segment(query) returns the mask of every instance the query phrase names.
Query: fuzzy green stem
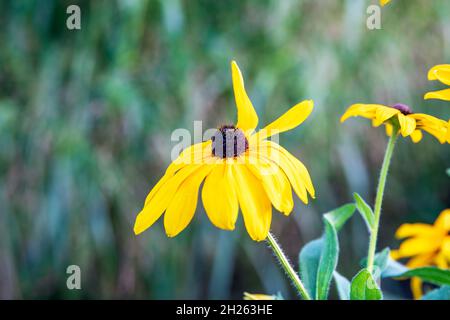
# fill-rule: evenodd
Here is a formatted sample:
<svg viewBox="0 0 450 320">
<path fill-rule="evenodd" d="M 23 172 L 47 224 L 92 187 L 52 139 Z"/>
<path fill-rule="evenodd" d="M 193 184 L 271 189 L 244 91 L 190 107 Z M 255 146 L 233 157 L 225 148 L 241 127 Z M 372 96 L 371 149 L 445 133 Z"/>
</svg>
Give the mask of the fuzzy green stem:
<svg viewBox="0 0 450 320">
<path fill-rule="evenodd" d="M 271 233 L 269 233 L 266 239 L 271 248 L 281 264 L 284 270 L 290 279 L 292 283 L 300 295 L 304 300 L 312 300 L 308 293 L 298 275 L 294 270 L 281 248 Z"/>
<path fill-rule="evenodd" d="M 388 172 L 389 167 L 398 134 L 395 134 L 396 130 L 394 132 L 391 136 L 388 143 L 384 157 L 382 167 L 380 173 L 375 202 L 374 213 L 374 224 L 371 230 L 367 261 L 367 268 L 370 273 L 374 272 L 373 271 L 374 265 L 374 259 L 376 251 L 377 240 L 380 221 L 382 201 Z"/>
</svg>

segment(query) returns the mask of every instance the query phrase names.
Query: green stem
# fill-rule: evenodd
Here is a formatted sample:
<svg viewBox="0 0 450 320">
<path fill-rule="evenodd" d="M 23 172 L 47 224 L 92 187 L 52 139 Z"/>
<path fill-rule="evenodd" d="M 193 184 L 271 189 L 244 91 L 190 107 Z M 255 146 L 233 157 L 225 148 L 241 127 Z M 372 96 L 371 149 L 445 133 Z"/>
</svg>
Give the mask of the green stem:
<svg viewBox="0 0 450 320">
<path fill-rule="evenodd" d="M 296 273 L 283 252 L 281 248 L 271 233 L 268 233 L 267 241 L 276 256 L 281 264 L 284 270 L 292 282 L 294 286 L 303 299 L 308 300 L 312 300 L 305 288 L 297 273 Z"/>
<path fill-rule="evenodd" d="M 374 224 L 371 230 L 367 261 L 367 268 L 370 273 L 374 272 L 373 271 L 374 265 L 374 260 L 376 249 L 377 239 L 380 221 L 382 201 L 389 167 L 398 134 L 395 134 L 396 130 L 395 129 L 389 140 L 386 150 L 380 174 L 375 202 L 374 213 Z"/>
</svg>

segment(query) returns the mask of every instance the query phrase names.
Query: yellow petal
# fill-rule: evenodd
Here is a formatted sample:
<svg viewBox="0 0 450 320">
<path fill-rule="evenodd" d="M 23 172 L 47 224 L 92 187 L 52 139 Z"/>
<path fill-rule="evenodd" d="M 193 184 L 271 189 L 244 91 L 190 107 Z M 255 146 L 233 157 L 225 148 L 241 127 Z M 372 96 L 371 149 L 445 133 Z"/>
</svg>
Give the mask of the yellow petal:
<svg viewBox="0 0 450 320">
<path fill-rule="evenodd" d="M 285 149 L 279 145 L 271 141 L 262 141 L 261 144 L 262 147 L 260 155 L 265 156 L 270 155 L 270 160 L 276 163 L 284 172 L 288 178 L 298 197 L 306 204 L 308 203 L 307 192 L 311 195 L 312 198 L 315 198 L 315 190 L 311 180 L 311 178 L 307 169 L 300 161 Z"/>
<path fill-rule="evenodd" d="M 415 300 L 419 300 L 422 297 L 423 293 L 422 285 L 422 281 L 421 279 L 417 277 L 413 277 L 412 279 L 411 277 L 411 290 L 413 294 L 413 296 Z"/>
<path fill-rule="evenodd" d="M 447 262 L 450 263 L 450 236 L 446 236 L 444 240 L 441 248 L 441 252 L 446 259 Z"/>
<path fill-rule="evenodd" d="M 287 215 L 291 213 L 294 203 L 293 203 L 291 186 L 284 172 L 278 165 L 271 161 L 262 157 L 250 157 L 248 167 L 256 177 L 260 179 L 265 190 L 274 207 L 279 211 Z"/>
<path fill-rule="evenodd" d="M 254 294 L 246 292 L 244 292 L 244 300 L 275 300 L 275 296 L 271 295 L 261 294 Z"/>
<path fill-rule="evenodd" d="M 448 69 L 443 69 L 437 70 L 435 74 L 437 79 L 438 80 L 442 83 L 448 85 L 450 85 L 450 68 L 446 68 Z"/>
<path fill-rule="evenodd" d="M 434 80 L 438 80 L 437 73 L 440 71 L 450 71 L 450 65 L 448 64 L 440 64 L 442 65 L 437 65 L 431 68 L 428 73 L 428 80 L 432 81 Z"/>
<path fill-rule="evenodd" d="M 167 208 L 164 218 L 164 226 L 168 237 L 173 237 L 179 234 L 189 224 L 193 217 L 196 209 L 198 196 L 198 192 L 200 185 L 205 177 L 211 170 L 213 166 L 205 165 L 200 168 L 200 169 L 185 180 L 179 187 Z"/>
<path fill-rule="evenodd" d="M 435 257 L 435 252 L 430 252 L 432 253 L 421 254 L 414 257 L 410 259 L 406 265 L 407 265 L 407 267 L 412 269 L 432 265 Z"/>
<path fill-rule="evenodd" d="M 216 227 L 227 230 L 234 230 L 238 212 L 238 201 L 232 178 L 231 166 L 228 164 L 223 164 L 215 167 L 205 180 L 205 181 L 202 191 L 202 199 L 205 210 L 210 220 Z"/>
<path fill-rule="evenodd" d="M 342 116 L 340 120 L 340 122 L 344 122 L 345 121 L 350 117 L 354 117 L 359 116 L 370 119 L 375 119 L 376 110 L 380 107 L 385 107 L 381 105 L 371 104 L 355 104 L 351 106 L 350 106 Z"/>
<path fill-rule="evenodd" d="M 290 109 L 276 120 L 271 123 L 257 133 L 255 136 L 258 139 L 264 139 L 273 135 L 290 130 L 296 127 L 306 120 L 311 113 L 313 109 L 314 104 L 312 100 L 306 100 L 300 103 L 299 103 Z"/>
<path fill-rule="evenodd" d="M 425 93 L 424 99 L 428 100 L 429 99 L 437 99 L 446 101 L 450 101 L 450 89 L 444 89 L 442 90 Z"/>
<path fill-rule="evenodd" d="M 417 237 L 408 239 L 404 241 L 401 245 L 399 249 L 399 254 L 403 257 L 407 257 L 416 255 L 420 254 L 429 253 L 435 251 L 440 247 L 442 240 L 442 236 L 425 237 Z"/>
<path fill-rule="evenodd" d="M 395 115 L 400 114 L 402 113 L 398 110 L 394 108 L 383 106 L 381 106 L 376 109 L 375 120 L 373 124 L 376 128 L 387 120 L 393 117 Z"/>
<path fill-rule="evenodd" d="M 450 231 L 450 209 L 446 209 L 442 211 L 436 220 L 434 224 L 434 226 L 445 231 Z"/>
<path fill-rule="evenodd" d="M 421 141 L 423 136 L 421 131 L 419 130 L 415 130 L 410 136 L 411 140 L 415 143 L 417 143 Z"/>
<path fill-rule="evenodd" d="M 257 179 L 245 165 L 241 164 L 232 166 L 234 179 L 239 203 L 243 216 L 244 221 L 247 231 L 252 239 L 256 241 L 262 241 L 267 237 L 270 227 L 272 215 L 272 209 L 270 201 L 265 192 L 260 180 Z"/>
<path fill-rule="evenodd" d="M 439 268 L 444 269 L 448 269 L 449 267 L 448 261 L 449 261 L 446 256 L 445 256 L 443 252 L 439 252 L 435 257 L 434 260 L 434 264 Z"/>
<path fill-rule="evenodd" d="M 237 109 L 237 127 L 241 129 L 245 132 L 251 133 L 258 125 L 258 117 L 254 108 L 245 90 L 243 77 L 236 62 L 232 60 L 231 64 L 232 72 L 232 79 L 235 98 Z"/>
<path fill-rule="evenodd" d="M 390 2 L 392 0 L 380 0 L 381 7 L 382 6 L 384 6 Z"/>
<path fill-rule="evenodd" d="M 174 176 L 167 179 L 158 189 L 150 200 L 145 204 L 143 209 L 138 215 L 135 222 L 134 229 L 135 234 L 138 234 L 144 231 L 152 225 L 162 214 L 168 206 L 180 184 L 197 170 L 199 169 L 200 165 L 189 165 L 179 170 Z"/>
<path fill-rule="evenodd" d="M 404 238 L 415 236 L 431 236 L 435 234 L 436 232 L 435 228 L 431 225 L 420 223 L 416 223 L 412 224 L 404 224 L 400 226 L 396 232 L 395 236 L 399 239 Z"/>
<path fill-rule="evenodd" d="M 416 121 L 414 118 L 406 116 L 399 112 L 397 116 L 399 121 L 400 127 L 400 131 L 403 137 L 409 136 L 409 135 L 413 133 L 416 127 Z"/>
<path fill-rule="evenodd" d="M 165 183 L 179 170 L 190 164 L 202 164 L 205 160 L 207 158 L 211 156 L 211 140 L 196 144 L 190 146 L 183 150 L 180 154 L 169 166 L 166 170 L 164 175 L 152 189 L 146 198 L 145 203 L 146 204 L 151 200 L 154 195 L 164 183 Z"/>
<path fill-rule="evenodd" d="M 385 126 L 386 135 L 390 137 L 391 136 L 392 136 L 393 131 L 393 127 L 392 124 L 388 123 L 386 123 Z"/>
<path fill-rule="evenodd" d="M 435 117 L 425 114 L 417 113 L 409 115 L 409 117 L 416 119 L 416 128 L 427 132 L 432 135 L 439 140 L 440 143 L 444 143 L 447 141 L 448 127 L 448 123 L 445 121 Z"/>
</svg>

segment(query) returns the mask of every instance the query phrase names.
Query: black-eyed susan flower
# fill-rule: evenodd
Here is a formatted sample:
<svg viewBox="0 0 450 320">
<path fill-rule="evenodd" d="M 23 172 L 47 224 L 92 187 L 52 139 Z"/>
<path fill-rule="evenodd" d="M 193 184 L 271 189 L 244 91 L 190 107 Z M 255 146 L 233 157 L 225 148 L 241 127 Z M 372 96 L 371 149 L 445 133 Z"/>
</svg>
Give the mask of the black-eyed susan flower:
<svg viewBox="0 0 450 320">
<path fill-rule="evenodd" d="M 134 232 L 139 234 L 148 228 L 164 214 L 164 226 L 168 237 L 174 237 L 185 229 L 192 219 L 196 210 L 199 189 L 203 182 L 201 197 L 206 212 L 210 220 L 216 227 L 233 231 L 240 207 L 247 231 L 253 240 L 260 241 L 267 237 L 272 219 L 272 205 L 285 215 L 289 215 L 293 208 L 292 188 L 304 203 L 308 203 L 308 194 L 314 198 L 315 191 L 308 171 L 302 163 L 285 149 L 275 142 L 267 140 L 272 135 L 292 129 L 302 123 L 312 112 L 313 102 L 309 100 L 297 104 L 276 120 L 258 132 L 254 132 L 258 124 L 258 117 L 244 87 L 244 80 L 237 65 L 233 60 L 231 64 L 232 72 L 232 80 L 237 110 L 237 124 L 221 126 L 210 140 L 191 146 L 184 150 L 176 160 L 171 163 L 164 175 L 148 194 L 143 208 L 136 218 Z"/>
<path fill-rule="evenodd" d="M 450 86 L 450 64 L 444 64 L 440 65 L 437 65 L 430 69 L 428 73 L 428 80 L 433 81 L 439 81 L 445 85 Z M 441 100 L 450 101 L 450 88 L 426 93 L 424 97 L 426 99 L 437 99 Z"/>
<path fill-rule="evenodd" d="M 410 137 L 415 144 L 422 139 L 422 131 L 427 132 L 435 137 L 441 143 L 450 142 L 448 130 L 449 126 L 448 122 L 426 114 L 418 113 L 413 113 L 409 106 L 402 104 L 397 104 L 390 107 L 377 104 L 355 104 L 350 106 L 341 118 L 341 123 L 349 118 L 359 116 L 372 120 L 372 126 L 377 127 L 383 124 L 385 125 L 387 135 L 391 136 L 395 126 L 403 137 Z"/>
<path fill-rule="evenodd" d="M 393 250 L 391 253 L 392 258 L 397 259 L 408 258 L 409 260 L 406 265 L 410 268 L 415 268 L 427 266 L 436 266 L 443 269 L 450 269 L 450 209 L 446 209 L 440 213 L 434 224 L 432 225 L 422 223 L 404 224 L 400 226 L 396 233 L 396 237 L 400 239 L 405 239 L 400 246 L 398 250 Z M 422 280 L 417 277 L 411 278 L 411 288 L 415 299 L 419 299 L 422 295 Z"/>
</svg>

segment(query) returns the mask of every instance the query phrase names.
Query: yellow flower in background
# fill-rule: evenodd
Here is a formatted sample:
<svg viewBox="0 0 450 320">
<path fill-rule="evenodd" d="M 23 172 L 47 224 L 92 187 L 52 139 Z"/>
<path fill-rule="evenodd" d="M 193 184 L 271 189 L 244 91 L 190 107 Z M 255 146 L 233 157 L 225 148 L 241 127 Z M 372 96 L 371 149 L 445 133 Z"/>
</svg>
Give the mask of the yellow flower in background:
<svg viewBox="0 0 450 320">
<path fill-rule="evenodd" d="M 314 198 L 315 192 L 308 170 L 301 162 L 285 149 L 275 142 L 267 140 L 272 135 L 292 129 L 302 123 L 312 112 L 313 102 L 309 100 L 297 104 L 276 120 L 258 132 L 253 133 L 258 124 L 258 117 L 244 87 L 244 81 L 237 64 L 233 61 L 231 65 L 233 86 L 237 110 L 237 125 L 221 126 L 210 140 L 186 148 L 175 161 L 170 164 L 165 174 L 149 193 L 142 210 L 137 216 L 134 227 L 134 233 L 139 234 L 148 228 L 164 214 L 164 227 L 168 236 L 173 237 L 179 234 L 191 221 L 195 213 L 200 186 L 204 180 L 201 196 L 204 208 L 210 220 L 216 227 L 227 230 L 234 229 L 240 206 L 247 231 L 253 240 L 260 241 L 266 238 L 270 228 L 272 216 L 272 205 L 285 215 L 289 215 L 293 208 L 292 188 L 304 203 L 308 203 L 308 194 Z"/>
<path fill-rule="evenodd" d="M 244 300 L 276 300 L 276 296 L 272 295 L 260 294 L 253 294 L 246 292 L 244 292 Z"/>
<path fill-rule="evenodd" d="M 410 258 L 406 265 L 410 268 L 415 268 L 427 266 L 436 266 L 443 269 L 450 269 L 450 209 L 446 209 L 440 213 L 434 224 L 432 225 L 422 223 L 404 224 L 400 226 L 396 233 L 396 237 L 400 239 L 408 238 L 400 246 L 398 250 L 394 250 L 390 253 L 393 259 Z M 419 299 L 423 295 L 422 286 L 422 280 L 417 277 L 411 278 L 411 288 L 415 299 Z"/>
<path fill-rule="evenodd" d="M 391 107 L 377 104 L 355 104 L 350 106 L 341 118 L 341 123 L 349 118 L 358 116 L 372 120 L 372 126 L 377 127 L 383 124 L 385 125 L 387 135 L 391 136 L 394 126 L 399 127 L 399 131 L 403 137 L 409 136 L 414 143 L 419 142 L 422 138 L 422 131 L 425 131 L 434 136 L 441 143 L 450 142 L 450 136 L 448 132 L 449 123 L 435 117 L 426 114 L 418 113 L 413 113 L 411 109 L 406 105 L 402 104 L 397 104 Z"/>
<path fill-rule="evenodd" d="M 390 2 L 392 0 L 380 0 L 381 7 L 382 6 L 384 6 Z"/>
<path fill-rule="evenodd" d="M 437 65 L 430 69 L 428 73 L 428 80 L 433 81 L 437 80 L 446 85 L 450 86 L 450 64 L 443 64 L 441 65 Z M 424 99 L 437 99 L 446 101 L 450 101 L 450 88 L 439 90 L 440 91 L 429 92 L 425 94 Z"/>
</svg>

